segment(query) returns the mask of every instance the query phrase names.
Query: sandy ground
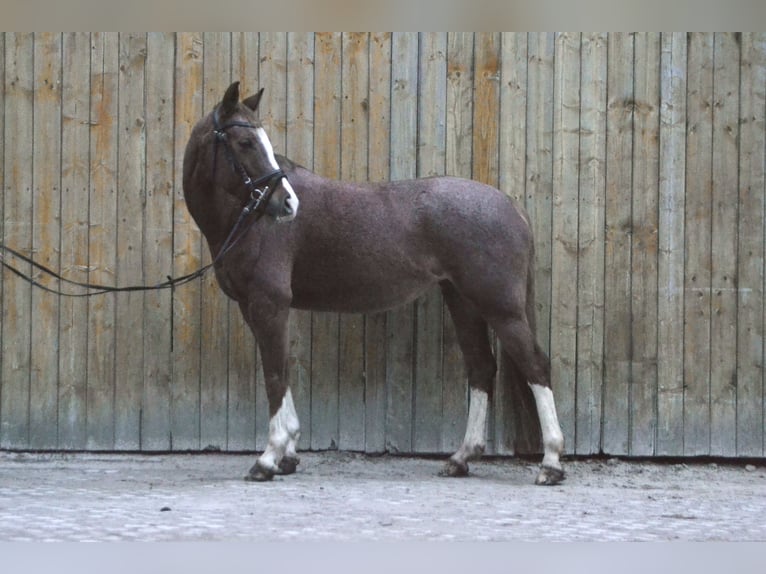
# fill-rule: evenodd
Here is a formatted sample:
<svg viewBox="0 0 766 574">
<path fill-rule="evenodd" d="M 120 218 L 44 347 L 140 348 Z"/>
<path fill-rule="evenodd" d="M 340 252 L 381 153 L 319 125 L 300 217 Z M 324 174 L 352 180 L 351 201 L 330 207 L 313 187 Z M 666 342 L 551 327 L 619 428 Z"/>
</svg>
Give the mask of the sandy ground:
<svg viewBox="0 0 766 574">
<path fill-rule="evenodd" d="M 156 455 L 45 454 L 0 452 L 0 541 L 201 541 L 301 540 L 364 541 L 396 540 L 523 541 L 643 541 L 647 540 L 730 541 L 766 541 L 766 463 L 718 462 L 672 464 L 603 459 L 566 461 L 567 480 L 556 487 L 534 486 L 538 464 L 514 459 L 487 459 L 471 464 L 471 476 L 459 479 L 438 477 L 444 459 L 390 456 L 375 457 L 341 452 L 302 453 L 298 473 L 265 483 L 252 483 L 242 480 L 255 456 L 234 454 Z"/>
</svg>

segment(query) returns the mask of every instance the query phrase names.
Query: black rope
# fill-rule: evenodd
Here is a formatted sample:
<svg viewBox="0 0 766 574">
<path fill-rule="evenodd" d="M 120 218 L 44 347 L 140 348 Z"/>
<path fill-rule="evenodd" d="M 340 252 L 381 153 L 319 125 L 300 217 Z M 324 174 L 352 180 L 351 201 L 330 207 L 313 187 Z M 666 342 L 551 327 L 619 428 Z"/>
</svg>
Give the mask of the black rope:
<svg viewBox="0 0 766 574">
<path fill-rule="evenodd" d="M 247 229 L 237 235 L 245 219 L 258 208 L 265 194 L 257 196 L 252 194 L 248 203 L 243 209 L 215 259 L 210 263 L 191 273 L 175 278 L 168 276 L 167 280 L 157 284 L 148 286 L 142 285 L 125 286 L 121 287 L 104 285 L 67 279 L 51 269 L 1 242 L 0 249 L 29 264 L 34 268 L 45 274 L 66 284 L 90 290 L 85 293 L 74 293 L 66 292 L 46 286 L 7 262 L 0 252 L 0 264 L 14 274 L 36 287 L 53 294 L 68 297 L 85 297 L 117 292 L 132 292 L 171 289 L 189 282 L 201 277 L 224 257 L 261 217 L 263 213 L 259 211 Z"/>
</svg>

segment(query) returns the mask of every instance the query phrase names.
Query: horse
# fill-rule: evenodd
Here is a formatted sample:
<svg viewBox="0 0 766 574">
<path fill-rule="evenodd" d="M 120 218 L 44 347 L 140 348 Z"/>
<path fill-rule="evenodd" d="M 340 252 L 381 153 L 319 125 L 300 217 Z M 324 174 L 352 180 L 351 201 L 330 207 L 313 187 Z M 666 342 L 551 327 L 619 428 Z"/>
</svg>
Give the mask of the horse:
<svg viewBox="0 0 766 574">
<path fill-rule="evenodd" d="M 353 183 L 325 178 L 276 153 L 256 113 L 264 89 L 240 101 L 239 82 L 233 82 L 216 105 L 192 129 L 183 159 L 183 190 L 187 208 L 206 239 L 219 286 L 228 297 L 237 302 L 260 350 L 269 408 L 268 444 L 245 478 L 256 482 L 295 473 L 299 460 L 295 447 L 301 433 L 287 374 L 289 313 L 291 308 L 325 312 L 378 313 L 410 302 L 438 284 L 455 326 L 469 387 L 469 406 L 464 441 L 449 458 L 439 474 L 452 477 L 468 475 L 468 463 L 484 454 L 488 398 L 497 369 L 488 334 L 490 326 L 532 391 L 541 428 L 544 453 L 536 484 L 555 485 L 566 476 L 559 459 L 565 445 L 550 385 L 550 360 L 535 341 L 533 272 L 534 243 L 527 215 L 507 195 L 484 183 L 452 177 L 434 177 L 374 183 Z"/>
</svg>

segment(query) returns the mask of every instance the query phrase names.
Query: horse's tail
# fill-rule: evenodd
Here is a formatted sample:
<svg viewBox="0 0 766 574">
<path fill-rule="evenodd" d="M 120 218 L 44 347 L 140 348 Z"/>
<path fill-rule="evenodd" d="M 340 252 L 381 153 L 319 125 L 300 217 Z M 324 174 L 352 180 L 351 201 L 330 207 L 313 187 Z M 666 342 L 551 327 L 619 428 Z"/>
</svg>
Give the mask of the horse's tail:
<svg viewBox="0 0 766 574">
<path fill-rule="evenodd" d="M 500 369 L 501 383 L 504 387 L 508 396 L 508 401 L 514 414 L 512 424 L 514 431 L 513 449 L 515 454 L 527 454 L 538 453 L 542 451 L 541 429 L 534 396 L 527 382 L 510 355 L 503 348 L 501 352 Z M 535 259 L 534 240 L 530 226 L 530 242 L 526 274 L 526 294 L 525 311 L 528 325 L 535 339 L 537 335 L 536 326 L 535 281 L 534 267 Z M 522 207 L 518 209 L 529 226 L 529 220 Z"/>
</svg>

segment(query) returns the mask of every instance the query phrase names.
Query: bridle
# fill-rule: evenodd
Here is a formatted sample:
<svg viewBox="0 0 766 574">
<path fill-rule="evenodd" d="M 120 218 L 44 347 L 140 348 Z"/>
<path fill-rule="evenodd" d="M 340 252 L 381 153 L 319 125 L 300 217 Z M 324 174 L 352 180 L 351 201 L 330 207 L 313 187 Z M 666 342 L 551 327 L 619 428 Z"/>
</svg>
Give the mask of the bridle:
<svg viewBox="0 0 766 574">
<path fill-rule="evenodd" d="M 262 203 L 268 205 L 269 200 L 275 189 L 278 182 L 283 178 L 287 178 L 286 174 L 278 168 L 267 174 L 254 180 L 250 176 L 243 164 L 236 157 L 227 138 L 226 130 L 235 127 L 241 127 L 253 129 L 258 127 L 248 122 L 232 121 L 221 125 L 219 115 L 219 109 L 215 108 L 213 116 L 214 130 L 213 132 L 216 138 L 216 150 L 214 156 L 214 164 L 213 168 L 214 174 L 216 169 L 217 144 L 222 142 L 225 156 L 235 172 L 241 176 L 244 186 L 249 192 L 250 198 L 245 207 L 248 214 L 259 209 Z"/>
</svg>

